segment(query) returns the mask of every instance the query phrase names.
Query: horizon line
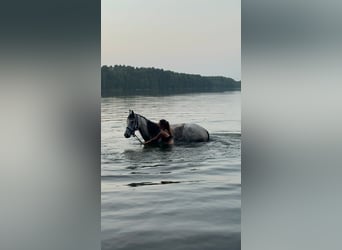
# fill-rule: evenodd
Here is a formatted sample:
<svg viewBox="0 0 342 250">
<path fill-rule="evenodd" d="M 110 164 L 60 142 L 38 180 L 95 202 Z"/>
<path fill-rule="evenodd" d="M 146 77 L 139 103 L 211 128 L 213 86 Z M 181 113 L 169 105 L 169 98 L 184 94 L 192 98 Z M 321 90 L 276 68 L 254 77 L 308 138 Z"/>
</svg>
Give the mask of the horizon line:
<svg viewBox="0 0 342 250">
<path fill-rule="evenodd" d="M 176 71 L 162 68 L 160 68 L 152 66 L 146 67 L 148 66 L 135 66 L 123 64 L 118 64 L 108 65 L 104 64 L 100 66 L 102 67 L 105 66 L 126 66 L 136 68 L 150 68 L 157 69 L 165 71 L 168 71 L 176 73 L 192 75 L 198 75 L 202 77 L 221 77 L 233 79 L 235 81 L 240 81 L 241 83 L 241 76 L 239 80 L 237 80 L 232 77 L 221 75 L 204 75 L 197 73 L 189 73 Z"/>
</svg>

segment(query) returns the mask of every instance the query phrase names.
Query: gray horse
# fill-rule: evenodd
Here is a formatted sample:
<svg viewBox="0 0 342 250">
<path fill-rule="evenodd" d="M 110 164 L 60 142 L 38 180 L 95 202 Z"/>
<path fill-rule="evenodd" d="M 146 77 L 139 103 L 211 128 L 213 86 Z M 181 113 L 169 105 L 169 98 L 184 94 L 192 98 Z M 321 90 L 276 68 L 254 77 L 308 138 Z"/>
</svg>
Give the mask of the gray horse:
<svg viewBox="0 0 342 250">
<path fill-rule="evenodd" d="M 135 131 L 138 130 L 145 141 L 147 141 L 156 136 L 160 131 L 160 129 L 157 123 L 153 122 L 141 115 L 135 113 L 131 109 L 127 118 L 127 126 L 124 135 L 127 138 L 131 137 L 132 135 L 135 136 Z M 170 125 L 173 135 L 175 142 L 205 142 L 209 141 L 209 134 L 207 130 L 197 124 L 183 123 L 179 124 Z"/>
</svg>

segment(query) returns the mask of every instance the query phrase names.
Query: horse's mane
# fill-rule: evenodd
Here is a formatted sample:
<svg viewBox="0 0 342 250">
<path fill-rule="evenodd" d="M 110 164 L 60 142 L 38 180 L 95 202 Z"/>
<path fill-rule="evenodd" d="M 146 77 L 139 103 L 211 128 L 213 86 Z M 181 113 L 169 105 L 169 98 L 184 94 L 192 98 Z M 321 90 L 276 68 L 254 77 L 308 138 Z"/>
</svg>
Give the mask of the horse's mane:
<svg viewBox="0 0 342 250">
<path fill-rule="evenodd" d="M 143 116 L 139 114 L 136 115 L 138 115 L 142 118 L 146 120 L 147 124 L 148 133 L 153 136 L 157 135 L 160 131 L 160 129 L 158 125 L 154 122 Z"/>
</svg>

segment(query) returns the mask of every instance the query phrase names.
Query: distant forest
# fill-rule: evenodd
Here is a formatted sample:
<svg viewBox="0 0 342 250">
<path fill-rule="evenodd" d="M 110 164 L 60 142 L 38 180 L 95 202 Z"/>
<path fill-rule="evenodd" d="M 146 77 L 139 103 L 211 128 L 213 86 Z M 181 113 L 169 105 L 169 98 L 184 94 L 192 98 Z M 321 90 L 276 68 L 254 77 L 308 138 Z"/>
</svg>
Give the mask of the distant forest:
<svg viewBox="0 0 342 250">
<path fill-rule="evenodd" d="M 219 92 L 233 90 L 241 90 L 241 81 L 235 81 L 234 79 L 220 76 L 204 76 L 193 74 L 178 73 L 166 70 L 154 68 L 140 68 L 129 66 L 124 66 L 120 65 L 110 66 L 101 66 L 101 96 L 106 97 L 123 95 L 146 94 L 174 94 L 185 93 L 208 92 Z"/>
</svg>

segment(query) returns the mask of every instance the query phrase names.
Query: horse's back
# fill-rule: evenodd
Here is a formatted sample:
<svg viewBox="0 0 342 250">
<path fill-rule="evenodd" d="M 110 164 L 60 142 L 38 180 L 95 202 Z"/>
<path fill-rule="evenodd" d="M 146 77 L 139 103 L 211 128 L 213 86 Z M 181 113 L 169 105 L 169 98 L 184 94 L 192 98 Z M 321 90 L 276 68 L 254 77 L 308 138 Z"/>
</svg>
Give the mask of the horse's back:
<svg viewBox="0 0 342 250">
<path fill-rule="evenodd" d="M 204 128 L 196 124 L 190 123 L 184 123 L 182 124 L 176 124 L 171 126 L 171 127 L 173 131 L 174 138 L 176 141 L 193 142 L 204 142 L 209 140 L 209 135 L 208 131 Z"/>
</svg>

